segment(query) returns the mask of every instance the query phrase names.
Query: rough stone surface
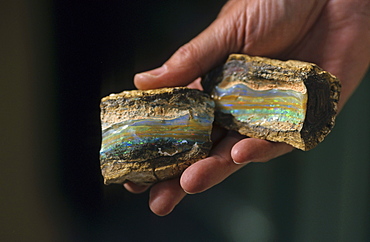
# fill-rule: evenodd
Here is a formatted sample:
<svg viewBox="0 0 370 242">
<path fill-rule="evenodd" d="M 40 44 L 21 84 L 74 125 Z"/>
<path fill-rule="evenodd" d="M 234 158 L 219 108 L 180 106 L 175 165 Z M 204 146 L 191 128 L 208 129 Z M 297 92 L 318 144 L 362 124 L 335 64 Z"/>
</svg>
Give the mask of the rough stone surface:
<svg viewBox="0 0 370 242">
<path fill-rule="evenodd" d="M 338 79 L 315 64 L 293 60 L 283 61 L 253 56 L 234 54 L 229 56 L 225 64 L 209 73 L 202 81 L 203 88 L 214 99 L 216 106 L 215 122 L 228 129 L 237 131 L 247 136 L 278 142 L 284 142 L 302 150 L 308 150 L 313 148 L 324 139 L 334 126 L 340 92 L 340 83 Z"/>
<path fill-rule="evenodd" d="M 102 145 L 100 153 L 101 168 L 105 184 L 126 182 L 131 181 L 137 184 L 148 185 L 160 181 L 177 177 L 191 164 L 207 156 L 212 145 L 210 138 L 214 116 L 214 102 L 210 99 L 209 95 L 197 90 L 185 88 L 166 88 L 157 90 L 137 91 L 127 91 L 117 94 L 112 94 L 102 99 L 101 104 L 102 140 Z"/>
</svg>

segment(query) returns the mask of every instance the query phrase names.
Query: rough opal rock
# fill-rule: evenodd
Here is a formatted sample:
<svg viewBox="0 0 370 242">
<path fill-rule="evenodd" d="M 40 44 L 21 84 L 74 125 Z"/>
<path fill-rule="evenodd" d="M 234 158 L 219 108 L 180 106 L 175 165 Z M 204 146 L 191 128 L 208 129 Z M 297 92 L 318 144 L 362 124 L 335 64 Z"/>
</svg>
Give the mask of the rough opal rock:
<svg viewBox="0 0 370 242">
<path fill-rule="evenodd" d="M 229 56 L 225 64 L 209 73 L 202 81 L 203 88 L 215 100 L 216 108 L 215 121 L 225 128 L 236 131 L 247 136 L 278 142 L 284 142 L 298 149 L 307 150 L 314 148 L 333 128 L 336 115 L 340 91 L 340 83 L 338 79 L 315 64 L 293 60 L 283 61 L 260 57 L 253 57 L 246 55 L 234 54 Z"/>
<path fill-rule="evenodd" d="M 105 184 L 131 182 L 143 185 L 149 185 L 159 181 L 173 178 L 178 176 L 191 164 L 207 156 L 212 145 L 210 138 L 214 116 L 214 102 L 210 99 L 209 95 L 197 90 L 185 88 L 166 88 L 162 89 L 142 91 L 134 90 L 111 95 L 103 98 L 101 102 L 102 144 L 100 154 L 101 168 Z"/>
</svg>

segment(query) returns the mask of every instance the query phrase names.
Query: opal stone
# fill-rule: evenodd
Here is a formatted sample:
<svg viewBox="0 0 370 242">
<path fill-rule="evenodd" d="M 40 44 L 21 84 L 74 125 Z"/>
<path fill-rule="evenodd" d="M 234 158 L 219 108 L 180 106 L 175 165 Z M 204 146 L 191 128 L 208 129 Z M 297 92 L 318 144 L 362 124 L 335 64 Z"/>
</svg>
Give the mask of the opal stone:
<svg viewBox="0 0 370 242">
<path fill-rule="evenodd" d="M 202 81 L 203 88 L 214 99 L 216 106 L 215 120 L 220 125 L 228 129 L 235 130 L 250 137 L 265 139 L 277 142 L 284 142 L 302 150 L 309 150 L 316 146 L 331 130 L 334 125 L 340 90 L 340 83 L 338 79 L 314 64 L 295 60 L 283 61 L 260 57 L 253 57 L 246 55 L 233 54 L 229 56 L 225 64 L 209 73 Z"/>
<path fill-rule="evenodd" d="M 183 88 L 165 88 L 156 90 L 140 91 L 127 91 L 117 94 L 112 94 L 102 99 L 101 104 L 102 140 L 100 155 L 102 173 L 106 184 L 115 183 L 123 183 L 127 181 L 147 185 L 163 180 L 170 179 L 180 175 L 189 165 L 207 156 L 212 145 L 210 138 L 214 116 L 214 103 L 208 95 L 198 90 Z"/>
</svg>

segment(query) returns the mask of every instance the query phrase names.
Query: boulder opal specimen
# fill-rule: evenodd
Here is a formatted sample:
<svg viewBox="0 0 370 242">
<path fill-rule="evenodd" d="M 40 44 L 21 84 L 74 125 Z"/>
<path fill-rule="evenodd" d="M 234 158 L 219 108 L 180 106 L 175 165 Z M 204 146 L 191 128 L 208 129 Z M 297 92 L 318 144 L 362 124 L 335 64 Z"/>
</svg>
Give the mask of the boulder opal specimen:
<svg viewBox="0 0 370 242">
<path fill-rule="evenodd" d="M 126 91 L 105 97 L 101 101 L 102 143 L 100 154 L 101 168 L 105 184 L 120 183 L 131 181 L 137 184 L 149 185 L 159 181 L 177 177 L 191 164 L 207 156 L 212 145 L 210 138 L 214 116 L 214 103 L 207 94 L 197 90 L 185 88 L 166 88 L 157 90 L 137 91 Z"/>
<path fill-rule="evenodd" d="M 203 88 L 215 100 L 216 108 L 215 121 L 229 130 L 235 130 L 244 135 L 251 137 L 264 139 L 277 142 L 284 142 L 302 150 L 308 150 L 314 148 L 331 130 L 334 124 L 340 92 L 340 81 L 329 73 L 323 70 L 315 64 L 293 60 L 283 61 L 259 57 L 253 57 L 245 55 L 232 54 L 224 65 L 210 72 L 202 81 Z"/>
</svg>

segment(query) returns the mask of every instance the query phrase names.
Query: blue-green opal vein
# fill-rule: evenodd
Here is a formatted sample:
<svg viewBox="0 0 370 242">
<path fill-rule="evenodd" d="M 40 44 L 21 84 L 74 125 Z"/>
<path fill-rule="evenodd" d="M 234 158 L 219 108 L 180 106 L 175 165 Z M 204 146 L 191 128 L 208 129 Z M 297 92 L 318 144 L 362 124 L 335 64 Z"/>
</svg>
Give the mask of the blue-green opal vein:
<svg viewBox="0 0 370 242">
<path fill-rule="evenodd" d="M 278 123 L 283 126 L 287 130 L 301 129 L 305 118 L 305 111 L 307 95 L 297 91 L 289 90 L 270 89 L 268 90 L 254 90 L 243 84 L 239 83 L 227 88 L 221 88 L 218 86 L 215 87 L 213 94 L 217 108 L 222 112 L 227 114 L 231 114 L 238 120 L 256 126 L 268 126 L 274 123 Z"/>
<path fill-rule="evenodd" d="M 190 149 L 195 143 L 200 144 L 207 142 L 209 142 L 209 138 L 213 120 L 214 119 L 206 115 L 191 117 L 188 114 L 177 118 L 165 120 L 157 119 L 127 120 L 113 125 L 102 132 L 102 146 L 100 152 L 101 159 L 105 159 L 108 157 L 119 157 L 121 156 L 143 148 L 151 150 L 159 155 L 157 156 L 171 156 Z"/>
</svg>

